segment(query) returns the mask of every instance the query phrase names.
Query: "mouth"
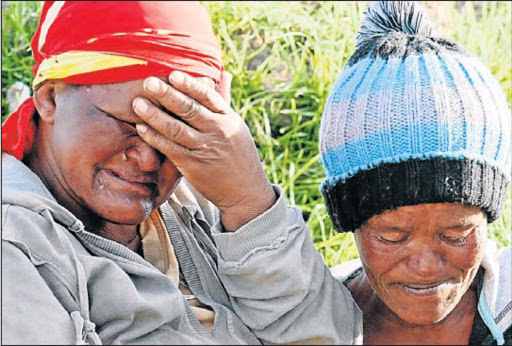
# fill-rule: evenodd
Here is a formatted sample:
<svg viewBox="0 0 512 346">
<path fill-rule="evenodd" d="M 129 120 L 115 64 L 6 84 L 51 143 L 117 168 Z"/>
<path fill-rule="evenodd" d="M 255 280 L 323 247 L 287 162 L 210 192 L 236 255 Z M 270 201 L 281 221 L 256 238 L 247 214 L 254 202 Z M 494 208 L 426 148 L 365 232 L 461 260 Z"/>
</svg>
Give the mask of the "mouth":
<svg viewBox="0 0 512 346">
<path fill-rule="evenodd" d="M 429 296 L 438 295 L 442 291 L 449 287 L 450 284 L 447 279 L 442 281 L 429 283 L 398 283 L 398 285 L 405 293 L 420 296 Z"/>
<path fill-rule="evenodd" d="M 103 170 L 103 178 L 111 185 L 123 190 L 127 190 L 145 197 L 151 197 L 156 189 L 156 185 L 151 177 L 146 176 L 134 175 L 125 175 L 121 173 L 110 170 Z"/>
</svg>

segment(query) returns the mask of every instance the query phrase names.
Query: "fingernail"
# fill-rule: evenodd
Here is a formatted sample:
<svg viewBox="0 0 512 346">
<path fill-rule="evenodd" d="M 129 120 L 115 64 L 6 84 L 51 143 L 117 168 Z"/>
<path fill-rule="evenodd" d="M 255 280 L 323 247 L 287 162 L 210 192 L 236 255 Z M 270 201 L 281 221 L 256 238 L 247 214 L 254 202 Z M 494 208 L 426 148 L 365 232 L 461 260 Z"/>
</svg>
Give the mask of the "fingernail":
<svg viewBox="0 0 512 346">
<path fill-rule="evenodd" d="M 139 112 L 145 112 L 148 108 L 147 102 L 144 100 L 140 98 L 136 98 L 133 105 L 135 109 Z"/>
<path fill-rule="evenodd" d="M 143 124 L 137 124 L 136 127 L 137 131 L 143 134 L 145 134 L 146 133 L 148 129 L 147 125 Z"/>
<path fill-rule="evenodd" d="M 160 81 L 155 78 L 150 78 L 145 80 L 145 88 L 149 91 L 155 93 L 159 91 L 160 89 Z"/>
<path fill-rule="evenodd" d="M 184 73 L 183 73 L 179 71 L 173 71 L 170 76 L 170 81 L 172 82 L 179 83 L 183 81 L 185 77 Z"/>
</svg>

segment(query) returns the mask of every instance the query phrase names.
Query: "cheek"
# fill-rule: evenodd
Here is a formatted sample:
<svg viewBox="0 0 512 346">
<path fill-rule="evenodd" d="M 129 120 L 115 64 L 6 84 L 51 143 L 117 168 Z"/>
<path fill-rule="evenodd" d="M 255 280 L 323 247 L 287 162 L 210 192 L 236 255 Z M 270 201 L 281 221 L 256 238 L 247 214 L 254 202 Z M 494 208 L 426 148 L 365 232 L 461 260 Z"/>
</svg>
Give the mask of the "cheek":
<svg viewBox="0 0 512 346">
<path fill-rule="evenodd" d="M 121 150 L 124 142 L 124 137 L 118 126 L 107 121 L 102 121 L 94 117 L 75 116 L 73 120 L 57 122 L 53 130 L 53 151 L 56 152 L 63 162 L 67 162 L 72 168 L 79 165 L 82 166 L 97 163 L 113 155 Z"/>
<path fill-rule="evenodd" d="M 362 235 L 357 237 L 358 243 L 359 254 L 368 276 L 372 278 L 373 281 L 377 281 L 384 274 L 392 270 L 401 261 L 404 256 L 403 252 L 399 246 L 390 246 L 381 242 L 370 235 Z"/>
<path fill-rule="evenodd" d="M 73 153 L 78 155 L 76 148 L 83 147 L 87 142 L 89 136 L 88 133 L 88 124 L 78 121 L 56 121 L 52 133 L 53 151 L 70 154 Z"/>
<path fill-rule="evenodd" d="M 85 172 L 90 173 L 91 169 L 86 169 L 87 163 L 90 159 L 90 153 L 91 149 L 90 144 L 92 140 L 90 135 L 88 135 L 88 125 L 77 121 L 72 127 L 70 123 L 56 122 L 52 134 L 52 149 L 53 155 L 61 173 L 63 174 L 66 181 L 74 186 L 75 179 L 78 184 L 82 180 L 90 180 L 81 178 Z"/>
<path fill-rule="evenodd" d="M 180 181 L 182 176 L 173 163 L 166 159 L 162 165 L 158 176 L 159 202 L 168 199 Z"/>
<path fill-rule="evenodd" d="M 458 247 L 445 245 L 447 248 L 445 252 L 448 260 L 453 266 L 459 269 L 464 272 L 466 272 L 472 269 L 478 269 L 482 260 L 487 240 L 486 236 L 486 232 L 483 232 L 463 246 Z"/>
</svg>

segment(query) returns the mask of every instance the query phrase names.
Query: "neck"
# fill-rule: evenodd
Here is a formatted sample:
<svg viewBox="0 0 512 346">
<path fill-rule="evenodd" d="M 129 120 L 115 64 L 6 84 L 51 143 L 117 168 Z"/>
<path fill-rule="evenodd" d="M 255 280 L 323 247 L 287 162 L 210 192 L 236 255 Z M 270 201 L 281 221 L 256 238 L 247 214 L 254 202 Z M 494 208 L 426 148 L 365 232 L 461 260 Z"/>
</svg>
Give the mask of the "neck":
<svg viewBox="0 0 512 346">
<path fill-rule="evenodd" d="M 410 324 L 402 320 L 392 311 L 386 305 L 378 296 L 370 285 L 364 274 L 349 283 L 349 289 L 363 313 L 363 326 L 364 344 L 429 344 L 433 345 L 440 344 L 468 344 L 476 311 L 477 300 L 475 287 L 469 288 L 455 308 L 442 320 L 435 324 L 423 325 Z"/>
<path fill-rule="evenodd" d="M 64 206 L 67 209 L 83 222 L 87 231 L 121 244 L 140 254 L 141 254 L 141 238 L 138 232 L 138 225 L 126 225 L 113 223 L 92 212 L 84 206 L 83 202 L 74 192 L 69 190 L 57 167 L 56 163 L 45 139 L 45 130 L 39 127 L 36 131 L 35 143 L 40 143 L 22 160 L 42 181 L 60 205 Z"/>
<path fill-rule="evenodd" d="M 89 228 L 87 223 L 84 223 L 87 229 L 95 230 L 92 232 L 107 239 L 114 241 L 123 245 L 127 247 L 131 250 L 140 254 L 142 254 L 142 239 L 138 231 L 138 225 L 124 225 L 111 223 L 102 219 L 101 225 L 90 225 Z"/>
</svg>

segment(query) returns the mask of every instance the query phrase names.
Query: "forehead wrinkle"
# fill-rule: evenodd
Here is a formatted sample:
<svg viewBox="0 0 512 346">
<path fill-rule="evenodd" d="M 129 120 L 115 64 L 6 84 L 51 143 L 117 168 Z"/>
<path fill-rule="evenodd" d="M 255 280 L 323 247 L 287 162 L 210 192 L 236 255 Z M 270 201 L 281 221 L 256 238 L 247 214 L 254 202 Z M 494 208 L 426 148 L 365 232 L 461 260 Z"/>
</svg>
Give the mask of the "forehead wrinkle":
<svg viewBox="0 0 512 346">
<path fill-rule="evenodd" d="M 420 228 L 437 229 L 459 229 L 466 228 L 471 225 L 480 224 L 485 218 L 485 214 L 477 207 L 469 207 L 461 204 L 451 203 L 436 203 L 434 204 L 423 204 L 412 206 L 405 206 L 392 210 L 388 210 L 369 219 L 367 223 L 372 227 L 377 227 L 383 230 L 394 230 L 396 231 Z"/>
<path fill-rule="evenodd" d="M 448 204 L 448 207 L 439 211 L 441 215 L 440 220 L 447 219 L 456 220 L 451 224 L 459 224 L 463 227 L 468 224 L 480 219 L 482 219 L 485 214 L 480 208 L 476 207 L 468 207 L 462 204 Z"/>
</svg>

